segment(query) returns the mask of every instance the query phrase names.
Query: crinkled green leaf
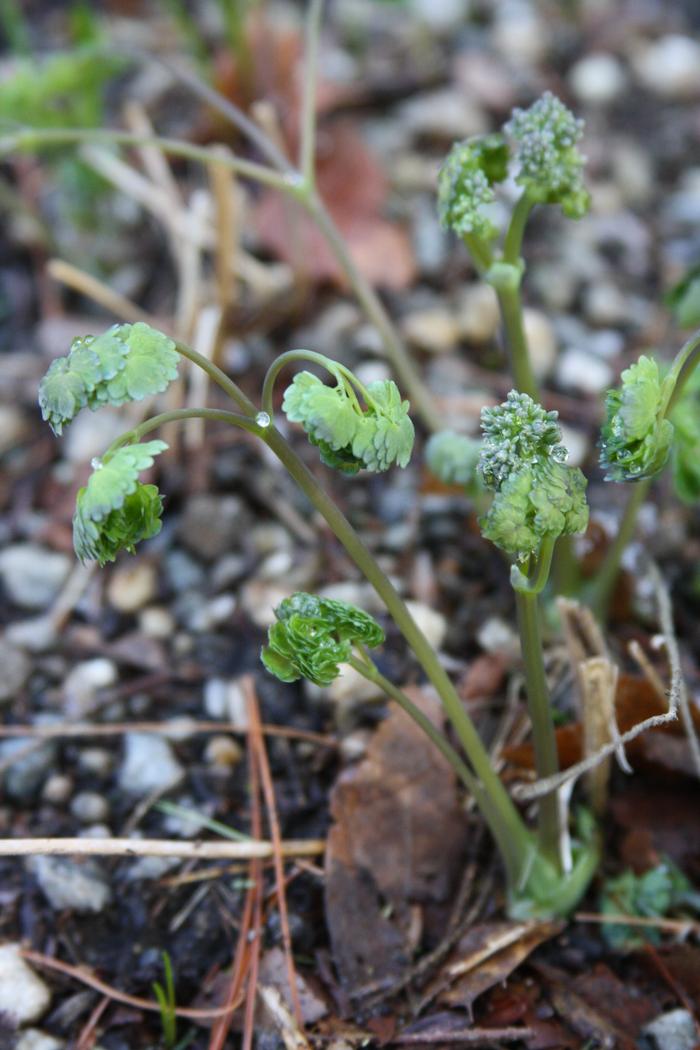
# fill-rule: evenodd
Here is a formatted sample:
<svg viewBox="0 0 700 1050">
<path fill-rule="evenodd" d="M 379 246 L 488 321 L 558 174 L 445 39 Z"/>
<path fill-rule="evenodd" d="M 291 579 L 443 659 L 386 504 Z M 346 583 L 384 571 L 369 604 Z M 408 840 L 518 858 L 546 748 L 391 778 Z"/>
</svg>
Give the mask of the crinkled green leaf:
<svg viewBox="0 0 700 1050">
<path fill-rule="evenodd" d="M 55 433 L 60 434 L 64 426 L 86 405 L 95 410 L 105 404 L 120 405 L 128 401 L 141 399 L 163 391 L 176 376 L 179 357 L 171 338 L 140 322 L 133 325 L 117 325 L 100 335 L 75 339 L 68 355 L 53 362 L 40 384 L 39 401 L 43 416 L 50 424 Z"/>
<path fill-rule="evenodd" d="M 374 647 L 384 641 L 384 633 L 379 625 L 370 615 L 346 602 L 322 598 L 302 592 L 298 592 L 283 601 L 275 611 L 277 621 L 268 629 L 268 645 L 261 651 L 261 659 L 267 669 L 283 681 L 290 682 L 303 677 L 319 685 L 329 685 L 339 675 L 339 664 L 347 662 L 351 654 L 353 645 L 359 643 Z"/>
<path fill-rule="evenodd" d="M 445 484 L 450 485 L 470 486 L 476 478 L 476 469 L 479 458 L 481 443 L 466 435 L 447 430 L 431 435 L 425 447 L 426 462 L 432 474 Z"/>
<path fill-rule="evenodd" d="M 516 108 L 504 130 L 517 142 L 517 160 L 520 168 L 515 180 L 527 189 L 533 199 L 542 203 L 558 203 L 569 218 L 580 218 L 585 214 L 590 204 L 590 197 L 583 183 L 584 157 L 576 147 L 583 134 L 583 121 L 574 117 L 570 110 L 548 90 L 527 110 Z"/>
<path fill-rule="evenodd" d="M 302 424 L 312 443 L 320 449 L 323 463 L 352 475 L 362 468 L 376 472 L 384 471 L 394 463 L 402 467 L 408 463 L 414 442 L 414 429 L 408 413 L 409 403 L 402 400 L 396 385 L 390 380 L 374 382 L 367 387 L 369 402 L 363 411 L 342 383 L 330 388 L 306 371 L 297 374 L 285 393 L 283 407 L 288 420 Z"/>
<path fill-rule="evenodd" d="M 162 498 L 156 486 L 137 483 L 135 490 L 125 496 L 122 505 L 100 520 L 93 520 L 86 511 L 86 489 L 82 488 L 78 493 L 73 521 L 73 540 L 77 557 L 82 561 L 98 561 L 100 565 L 113 561 L 121 549 L 133 553 L 137 543 L 157 535 L 161 530 Z"/>
<path fill-rule="evenodd" d="M 578 534 L 586 530 L 588 522 L 588 508 L 585 495 L 587 482 L 581 470 L 553 461 L 544 466 L 526 467 L 508 476 L 499 489 L 488 512 L 480 521 L 482 534 L 502 550 L 522 561 L 535 554 L 544 538 Z"/>
<path fill-rule="evenodd" d="M 688 389 L 674 410 L 672 415 L 675 437 L 672 456 L 672 474 L 676 493 L 684 502 L 693 503 L 700 501 L 700 399 L 694 391 Z"/>
<path fill-rule="evenodd" d="M 116 340 L 125 342 L 127 349 L 124 366 L 115 373 L 114 377 L 99 385 L 94 392 L 95 402 L 117 405 L 132 401 L 138 401 L 164 391 L 172 380 L 177 379 L 179 358 L 173 339 L 141 322 L 131 325 L 118 325 L 96 341 L 109 337 L 110 344 Z"/>
<path fill-rule="evenodd" d="M 661 415 L 664 404 L 664 387 L 656 361 L 643 355 L 636 363 L 621 373 L 621 387 L 608 391 L 606 398 L 606 418 L 599 443 L 601 465 L 605 471 L 605 479 L 616 481 L 636 481 L 651 477 L 660 471 L 668 460 L 674 437 L 674 425 Z"/>
<path fill-rule="evenodd" d="M 139 472 L 153 465 L 154 458 L 169 446 L 159 439 L 148 442 L 123 446 L 115 450 L 105 462 L 98 460 L 93 461 L 94 469 L 83 492 L 81 503 L 81 516 L 93 522 L 101 522 L 113 511 L 121 508 L 127 496 L 136 491 Z"/>
<path fill-rule="evenodd" d="M 507 144 L 503 136 L 496 134 L 468 139 L 454 144 L 441 168 L 438 178 L 438 211 L 441 225 L 461 236 L 472 234 L 487 240 L 496 236 L 498 231 L 489 214 L 487 206 L 496 200 L 492 184 L 503 181 L 507 174 L 509 152 Z"/>
<path fill-rule="evenodd" d="M 551 462 L 563 463 L 569 454 L 562 442 L 557 411 L 546 411 L 528 395 L 513 390 L 508 393 L 506 401 L 497 406 L 484 408 L 481 413 L 481 426 L 484 437 L 481 447 L 478 470 L 486 486 L 496 492 L 513 472 L 520 472 L 523 468 L 543 466 Z"/>
</svg>

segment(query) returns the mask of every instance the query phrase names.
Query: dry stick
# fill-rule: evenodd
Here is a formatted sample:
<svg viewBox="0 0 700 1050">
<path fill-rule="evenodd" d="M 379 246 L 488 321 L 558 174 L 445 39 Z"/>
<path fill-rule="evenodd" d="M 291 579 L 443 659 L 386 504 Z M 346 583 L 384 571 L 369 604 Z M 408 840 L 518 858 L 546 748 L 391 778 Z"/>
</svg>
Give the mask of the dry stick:
<svg viewBox="0 0 700 1050">
<path fill-rule="evenodd" d="M 262 790 L 268 814 L 268 820 L 273 848 L 273 855 L 282 940 L 285 957 L 290 996 L 298 1027 L 303 1030 L 303 1021 L 297 986 L 296 972 L 294 965 L 285 888 L 285 882 L 282 855 L 282 841 L 273 784 L 262 732 L 258 703 L 253 678 L 247 674 L 242 681 L 242 688 L 246 700 L 252 738 L 259 767 Z"/>
<path fill-rule="evenodd" d="M 225 1003 L 226 1007 L 240 1003 L 242 997 L 242 989 L 249 952 L 249 940 L 256 894 L 259 880 L 255 879 L 256 869 L 256 861 L 251 859 L 248 866 L 248 884 L 234 957 L 230 984 Z M 232 1019 L 231 1014 L 214 1024 L 208 1050 L 223 1050 Z M 248 764 L 254 760 L 248 736 Z"/>
<path fill-rule="evenodd" d="M 130 323 L 142 322 L 152 324 L 153 320 L 152 316 L 124 296 L 115 292 L 108 286 L 91 275 L 64 260 L 54 258 L 48 261 L 46 269 L 49 276 L 58 282 L 76 291 L 97 303 L 120 319 Z"/>
<path fill-rule="evenodd" d="M 109 997 L 105 995 L 98 1002 L 81 1031 L 76 1044 L 76 1050 L 92 1050 L 96 1040 L 94 1033 L 97 1026 L 103 1014 L 111 1001 Z"/>
<path fill-rule="evenodd" d="M 275 848 L 271 842 L 254 838 L 247 842 L 186 841 L 178 840 L 118 838 L 93 839 L 74 837 L 32 837 L 30 838 L 0 839 L 0 856 L 59 855 L 137 857 L 147 856 L 176 857 L 183 859 L 222 859 L 231 860 L 264 859 L 274 857 Z M 310 857 L 322 855 L 325 850 L 325 840 L 319 839 L 287 840 L 279 844 L 284 857 Z"/>
<path fill-rule="evenodd" d="M 582 912 L 578 912 L 573 915 L 573 919 L 579 922 L 599 924 L 612 924 L 656 928 L 674 933 L 683 934 L 690 932 L 700 935 L 700 923 L 690 920 L 677 920 L 662 918 L 631 916 L 620 914 L 605 914 Z"/>
<path fill-rule="evenodd" d="M 250 962 L 246 992 L 243 1035 L 241 1050 L 252 1050 L 255 1031 L 255 1012 L 263 928 L 263 874 L 261 862 L 257 860 L 251 864 L 251 877 L 254 887 L 254 899 L 251 932 Z M 251 828 L 253 835 L 259 838 L 262 834 L 262 816 L 259 762 L 255 746 L 255 738 L 251 727 L 248 736 L 249 774 L 251 806 Z"/>
<path fill-rule="evenodd" d="M 527 800 L 540 797 L 558 789 L 564 784 L 575 779 L 592 769 L 609 755 L 619 752 L 620 747 L 634 739 L 649 729 L 668 724 L 678 718 L 679 710 L 684 697 L 687 708 L 688 701 L 683 678 L 677 641 L 675 637 L 670 596 L 655 563 L 650 562 L 649 569 L 656 596 L 662 636 L 667 650 L 671 676 L 668 698 L 668 710 L 665 714 L 650 716 L 602 748 L 595 754 L 577 763 L 557 775 L 543 779 L 531 785 L 517 785 L 512 792 L 516 798 Z"/>
<path fill-rule="evenodd" d="M 112 1000 L 138 1009 L 161 1014 L 161 1006 L 157 1002 L 129 995 L 105 983 L 89 971 L 81 967 L 77 967 L 34 951 L 27 949 L 21 949 L 20 953 L 26 961 L 34 965 L 56 971 L 93 989 Z M 179 1007 L 174 1010 L 176 1016 L 192 1020 L 207 1021 L 219 1018 L 231 1013 L 231 1007 L 208 1009 L 200 1009 Z"/>
<path fill-rule="evenodd" d="M 637 640 L 631 640 L 628 646 L 628 653 L 635 661 L 659 699 L 666 702 L 666 690 L 660 675 L 653 665 Z"/>
<path fill-rule="evenodd" d="M 223 314 L 234 304 L 237 294 L 235 279 L 235 261 L 239 251 L 241 231 L 239 222 L 241 193 L 235 175 L 219 163 L 208 164 L 208 173 L 216 214 L 215 268 L 218 304 Z"/>
<path fill-rule="evenodd" d="M 193 722 L 184 718 L 163 722 L 143 722 L 102 724 L 70 723 L 42 725 L 20 725 L 0 726 L 0 738 L 35 737 L 42 739 L 69 737 L 106 737 L 120 735 L 131 732 L 162 734 L 177 740 L 183 734 L 189 735 L 225 732 L 236 735 L 247 734 L 248 726 L 239 726 L 226 722 Z M 320 733 L 263 723 L 261 727 L 263 734 L 315 744 L 323 747 L 334 748 L 338 746 L 337 741 Z M 101 700 L 101 706 L 112 703 L 114 698 L 111 692 Z"/>
<path fill-rule="evenodd" d="M 456 1031 L 452 1029 L 441 1030 L 437 1028 L 431 1029 L 421 1033 L 404 1033 L 393 1036 L 392 1043 L 408 1045 L 428 1045 L 432 1047 L 444 1044 L 456 1043 L 468 1045 L 482 1045 L 486 1047 L 493 1047 L 499 1041 L 526 1041 L 537 1034 L 533 1029 L 525 1027 L 481 1028 L 468 1027 Z"/>
</svg>

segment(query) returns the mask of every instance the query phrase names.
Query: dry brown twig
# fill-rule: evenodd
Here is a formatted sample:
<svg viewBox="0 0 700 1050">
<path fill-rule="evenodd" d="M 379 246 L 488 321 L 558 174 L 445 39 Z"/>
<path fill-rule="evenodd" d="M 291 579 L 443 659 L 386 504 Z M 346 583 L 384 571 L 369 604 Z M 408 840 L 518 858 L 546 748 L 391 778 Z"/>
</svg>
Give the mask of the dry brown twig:
<svg viewBox="0 0 700 1050">
<path fill-rule="evenodd" d="M 183 859 L 208 859 L 231 860 L 265 859 L 274 857 L 274 843 L 263 840 L 252 839 L 248 842 L 191 841 L 156 839 L 114 838 L 97 839 L 62 837 L 34 837 L 26 838 L 0 839 L 0 856 L 54 855 L 132 857 L 177 857 Z M 281 854 L 286 857 L 315 857 L 324 853 L 326 840 L 318 839 L 288 840 L 280 843 Z"/>
</svg>

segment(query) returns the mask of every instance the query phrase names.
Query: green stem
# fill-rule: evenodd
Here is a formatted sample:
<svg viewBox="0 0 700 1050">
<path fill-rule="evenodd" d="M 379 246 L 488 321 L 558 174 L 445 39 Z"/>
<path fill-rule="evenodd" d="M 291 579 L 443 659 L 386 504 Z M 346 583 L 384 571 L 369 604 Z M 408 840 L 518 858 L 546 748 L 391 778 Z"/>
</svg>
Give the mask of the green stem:
<svg viewBox="0 0 700 1050">
<path fill-rule="evenodd" d="M 524 664 L 529 714 L 532 726 L 537 776 L 540 780 L 559 772 L 557 748 L 548 687 L 544 667 L 539 613 L 538 596 L 547 581 L 555 539 L 548 537 L 544 541 L 534 572 L 524 583 L 514 584 L 519 631 Z M 551 792 L 540 800 L 538 818 L 541 853 L 560 871 L 561 818 L 557 792 Z"/>
<path fill-rule="evenodd" d="M 195 162 L 209 165 L 213 163 L 219 164 L 238 175 L 289 193 L 298 194 L 297 180 L 259 164 L 244 160 L 219 150 L 202 147 L 171 138 L 145 135 L 109 129 L 85 128 L 22 128 L 0 136 L 0 154 L 26 149 L 32 150 L 39 146 L 62 145 L 80 143 L 113 144 L 125 146 L 153 146 L 166 153 L 184 157 Z"/>
<path fill-rule="evenodd" d="M 306 198 L 300 197 L 301 202 L 318 226 L 335 258 L 346 277 L 357 299 L 370 321 L 378 330 L 388 358 L 415 411 L 429 431 L 437 431 L 443 428 L 444 421 L 438 412 L 411 361 L 406 347 L 377 294 L 366 279 L 349 252 L 347 245 L 321 198 L 315 191 L 310 190 Z"/>
<path fill-rule="evenodd" d="M 499 285 L 496 289 L 501 313 L 506 345 L 510 361 L 514 384 L 517 390 L 527 394 L 535 401 L 539 403 L 540 399 L 539 387 L 532 368 L 527 341 L 524 329 L 522 299 L 519 285 Z"/>
<path fill-rule="evenodd" d="M 683 390 L 691 375 L 700 360 L 700 355 L 696 354 L 700 346 L 700 332 L 696 332 L 684 345 L 675 357 L 666 380 L 669 387 L 665 402 L 661 407 L 660 418 L 667 417 L 682 395 Z"/>
<path fill-rule="evenodd" d="M 485 279 L 488 272 L 493 262 L 493 254 L 491 248 L 487 242 L 472 233 L 466 233 L 462 235 L 462 239 L 471 257 L 479 276 Z"/>
<path fill-rule="evenodd" d="M 295 361 L 308 361 L 316 364 L 323 368 L 336 378 L 344 377 L 359 390 L 368 407 L 375 404 L 371 396 L 365 387 L 349 369 L 338 362 L 314 351 L 300 349 L 286 352 L 278 356 L 269 368 L 265 376 L 261 400 L 263 409 L 272 417 L 274 410 L 274 385 L 281 370 L 287 365 Z"/>
<path fill-rule="evenodd" d="M 616 581 L 619 574 L 622 555 L 634 536 L 639 511 L 649 493 L 653 478 L 648 478 L 633 484 L 633 488 L 624 510 L 615 538 L 608 548 L 601 566 L 596 574 L 591 605 L 596 616 L 602 622 L 606 621 Z"/>
<path fill-rule="evenodd" d="M 342 513 L 276 429 L 271 428 L 263 434 L 263 438 L 326 521 L 349 555 L 381 598 L 440 697 L 466 755 L 489 800 L 489 809 L 484 815 L 497 841 L 503 844 L 503 857 L 510 882 L 516 884 L 532 851 L 531 837 L 500 779 L 493 769 L 487 752 L 449 677 L 442 667 L 432 647 L 412 617 L 393 585 Z"/>
<path fill-rule="evenodd" d="M 510 223 L 505 236 L 503 246 L 503 261 L 512 265 L 518 265 L 520 261 L 523 237 L 526 225 L 534 204 L 529 194 L 525 190 L 518 200 L 513 210 Z"/>
<path fill-rule="evenodd" d="M 310 0 L 306 20 L 306 33 L 304 57 L 303 89 L 299 170 L 309 189 L 315 188 L 316 101 L 318 70 L 318 50 L 320 27 L 324 0 Z"/>
<path fill-rule="evenodd" d="M 122 444 L 124 439 L 139 441 L 148 433 L 170 423 L 196 418 L 212 421 L 221 421 L 241 428 L 256 436 L 262 436 L 265 429 L 249 418 L 237 413 L 209 408 L 179 409 L 161 413 L 144 421 L 119 439 Z"/>
<path fill-rule="evenodd" d="M 175 346 L 178 353 L 205 371 L 213 382 L 219 386 L 248 416 L 255 416 L 258 410 L 255 405 L 226 373 L 207 358 L 183 343 L 176 341 Z"/>
</svg>

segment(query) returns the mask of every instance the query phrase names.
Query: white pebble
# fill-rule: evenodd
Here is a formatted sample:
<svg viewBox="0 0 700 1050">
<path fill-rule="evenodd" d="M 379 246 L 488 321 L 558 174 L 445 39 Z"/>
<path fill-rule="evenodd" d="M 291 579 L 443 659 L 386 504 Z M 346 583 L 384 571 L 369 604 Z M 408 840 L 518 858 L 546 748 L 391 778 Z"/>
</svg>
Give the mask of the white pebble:
<svg viewBox="0 0 700 1050">
<path fill-rule="evenodd" d="M 126 734 L 124 742 L 125 754 L 119 773 L 119 783 L 123 790 L 133 795 L 143 796 L 156 792 L 164 792 L 180 783 L 184 776 L 184 770 L 174 754 L 168 742 L 163 738 L 154 734 L 133 732 Z"/>
<path fill-rule="evenodd" d="M 660 97 L 672 100 L 685 100 L 700 97 L 700 44 L 695 39 L 677 34 L 669 34 L 650 44 L 635 56 L 634 63 L 637 76 L 644 87 Z"/>
<path fill-rule="evenodd" d="M 110 603 L 116 610 L 127 614 L 136 612 L 152 600 L 156 593 L 158 580 L 155 566 L 151 563 L 143 560 L 137 560 L 116 569 L 111 575 L 107 589 L 107 596 Z"/>
<path fill-rule="evenodd" d="M 616 100 L 625 89 L 627 81 L 626 73 L 621 63 L 614 55 L 604 52 L 597 52 L 588 55 L 575 64 L 569 73 L 569 82 L 574 93 L 581 103 L 596 106 L 603 106 Z"/>
<path fill-rule="evenodd" d="M 50 1005 L 51 993 L 47 985 L 34 972 L 21 957 L 19 945 L 10 943 L 0 946 L 0 1013 L 6 1015 L 21 1025 L 35 1021 L 43 1015 Z"/>
<path fill-rule="evenodd" d="M 558 360 L 556 377 L 559 384 L 564 388 L 584 393 L 599 394 L 613 384 L 613 370 L 607 362 L 585 351 L 573 347 L 565 350 Z"/>
</svg>

